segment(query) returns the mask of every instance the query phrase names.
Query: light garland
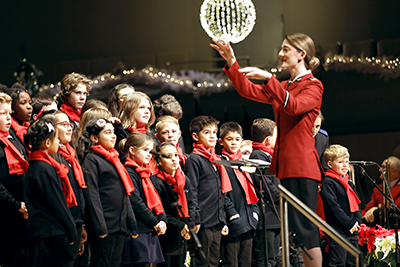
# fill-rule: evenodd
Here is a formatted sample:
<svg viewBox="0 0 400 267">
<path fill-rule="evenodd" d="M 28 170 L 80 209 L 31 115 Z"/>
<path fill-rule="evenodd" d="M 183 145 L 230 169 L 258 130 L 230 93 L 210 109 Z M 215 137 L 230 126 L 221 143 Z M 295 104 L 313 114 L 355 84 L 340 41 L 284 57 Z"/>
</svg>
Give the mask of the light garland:
<svg viewBox="0 0 400 267">
<path fill-rule="evenodd" d="M 395 79 L 400 77 L 400 58 L 374 57 L 347 57 L 343 55 L 335 55 L 333 56 L 327 56 L 323 64 L 325 71 L 332 70 L 339 72 L 350 71 L 355 71 L 360 72 L 366 74 L 379 74 L 386 82 L 390 79 Z"/>
<path fill-rule="evenodd" d="M 114 75 L 110 73 L 106 73 L 89 79 L 92 89 L 91 94 L 102 96 L 104 90 L 110 91 L 115 85 L 122 83 L 127 83 L 136 86 L 143 86 L 143 91 L 148 94 L 150 94 L 154 91 L 160 92 L 154 88 L 164 91 L 173 91 L 177 93 L 192 93 L 197 97 L 202 95 L 214 93 L 221 93 L 228 90 L 234 90 L 234 89 L 231 83 L 224 73 L 215 74 L 190 70 L 186 71 L 181 71 L 180 74 L 173 72 L 169 72 L 149 66 L 139 71 L 132 69 L 123 70 L 120 75 Z M 58 83 L 42 85 L 39 89 L 39 94 L 49 95 L 54 97 L 56 100 L 59 96 L 61 82 Z"/>
<path fill-rule="evenodd" d="M 118 75 L 107 73 L 94 77 L 91 79 L 92 94 L 98 91 L 106 90 L 110 91 L 115 85 L 122 83 L 127 83 L 135 86 L 140 85 L 149 89 L 144 93 L 149 93 L 156 88 L 166 91 L 174 91 L 177 93 L 192 93 L 196 97 L 213 93 L 221 93 L 230 90 L 234 90 L 233 86 L 223 72 L 216 74 L 191 70 L 181 71 L 180 75 L 175 72 L 169 72 L 149 66 L 139 71 L 132 69 L 125 69 Z M 400 78 L 400 58 L 370 57 L 347 57 L 342 55 L 326 56 L 323 66 L 326 71 L 332 70 L 337 72 L 354 71 L 360 72 L 366 74 L 378 74 L 386 80 Z M 42 85 L 39 88 L 39 94 L 49 95 L 57 99 L 60 91 L 60 81 L 59 83 Z M 284 70 L 280 66 L 269 69 L 274 77 L 282 77 Z"/>
<path fill-rule="evenodd" d="M 256 12 L 255 7 L 251 0 L 205 0 L 202 5 L 200 11 L 200 21 L 202 27 L 211 38 L 217 38 L 225 40 L 232 43 L 238 43 L 245 39 L 251 32 L 255 24 L 256 18 Z"/>
</svg>

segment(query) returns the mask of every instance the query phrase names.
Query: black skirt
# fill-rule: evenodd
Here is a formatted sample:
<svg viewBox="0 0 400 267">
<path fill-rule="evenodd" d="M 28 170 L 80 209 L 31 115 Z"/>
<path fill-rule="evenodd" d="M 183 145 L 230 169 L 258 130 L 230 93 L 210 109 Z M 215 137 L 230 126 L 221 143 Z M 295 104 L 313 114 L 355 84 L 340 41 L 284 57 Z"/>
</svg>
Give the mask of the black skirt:
<svg viewBox="0 0 400 267">
<path fill-rule="evenodd" d="M 139 233 L 139 237 L 133 239 L 130 235 L 125 237 L 125 242 L 122 260 L 122 264 L 126 264 L 145 263 L 143 262 L 152 263 L 159 263 L 164 262 L 164 258 L 158 236 L 154 231 L 147 233 Z"/>
<path fill-rule="evenodd" d="M 289 228 L 291 233 L 296 233 L 297 239 L 307 248 L 320 247 L 320 239 L 319 228 L 307 218 L 298 211 L 291 205 L 288 205 L 288 212 Z M 307 178 L 285 178 L 281 180 L 281 184 L 304 203 L 306 205 L 315 212 L 317 207 L 318 187 L 318 181 Z"/>
</svg>

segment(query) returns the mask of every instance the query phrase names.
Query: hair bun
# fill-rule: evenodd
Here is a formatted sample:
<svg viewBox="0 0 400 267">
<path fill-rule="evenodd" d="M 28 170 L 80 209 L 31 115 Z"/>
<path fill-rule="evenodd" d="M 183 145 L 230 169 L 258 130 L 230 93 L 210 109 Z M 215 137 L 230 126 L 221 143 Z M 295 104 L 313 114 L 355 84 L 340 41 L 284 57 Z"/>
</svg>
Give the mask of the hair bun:
<svg viewBox="0 0 400 267">
<path fill-rule="evenodd" d="M 118 146 L 120 150 L 123 154 L 127 154 L 128 153 L 128 149 L 125 148 L 127 147 L 125 147 L 127 139 L 122 139 L 119 143 L 119 144 Z"/>
<path fill-rule="evenodd" d="M 320 64 L 320 60 L 317 57 L 313 56 L 309 62 L 309 64 L 308 64 L 310 69 L 313 70 L 317 68 Z"/>
</svg>

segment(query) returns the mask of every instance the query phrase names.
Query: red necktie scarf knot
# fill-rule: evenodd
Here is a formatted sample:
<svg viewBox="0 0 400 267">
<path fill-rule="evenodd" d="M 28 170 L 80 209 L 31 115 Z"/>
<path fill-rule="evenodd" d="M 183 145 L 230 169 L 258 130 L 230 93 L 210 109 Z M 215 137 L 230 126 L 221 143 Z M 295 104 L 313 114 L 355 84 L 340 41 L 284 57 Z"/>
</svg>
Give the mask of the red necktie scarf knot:
<svg viewBox="0 0 400 267">
<path fill-rule="evenodd" d="M 235 168 L 233 169 L 238 180 L 241 186 L 245 193 L 246 199 L 248 205 L 257 203 L 258 202 L 258 198 L 255 192 L 253 183 L 252 182 L 251 178 L 248 172 L 244 172 L 244 173 L 239 170 Z M 221 153 L 226 156 L 231 160 L 240 160 L 242 156 L 242 154 L 240 150 L 239 150 L 237 154 L 234 154 L 227 152 L 224 148 Z"/>
<path fill-rule="evenodd" d="M 133 169 L 138 173 L 142 180 L 142 185 L 146 200 L 146 203 L 149 209 L 152 211 L 154 210 L 157 215 L 158 215 L 164 212 L 161 200 L 150 178 L 151 174 L 151 170 L 150 166 L 144 167 L 140 167 L 135 161 L 128 157 L 125 163 L 125 167 L 130 167 Z"/>
</svg>

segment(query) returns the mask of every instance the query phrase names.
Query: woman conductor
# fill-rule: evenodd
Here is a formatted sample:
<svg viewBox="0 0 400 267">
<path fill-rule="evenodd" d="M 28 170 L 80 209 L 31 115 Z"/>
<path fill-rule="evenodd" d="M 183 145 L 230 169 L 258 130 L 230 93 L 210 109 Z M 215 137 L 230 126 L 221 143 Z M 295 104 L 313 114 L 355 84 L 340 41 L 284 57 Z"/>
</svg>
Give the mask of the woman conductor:
<svg viewBox="0 0 400 267">
<path fill-rule="evenodd" d="M 285 36 L 279 54 L 281 61 L 281 68 L 289 70 L 292 78 L 288 81 L 280 82 L 269 72 L 253 67 L 246 67 L 241 69 L 235 58 L 234 52 L 229 43 L 219 39 L 213 39 L 214 44 L 210 44 L 227 62 L 224 70 L 241 96 L 255 101 L 272 104 L 278 131 L 278 136 L 271 165 L 270 172 L 275 174 L 281 180 L 281 184 L 308 206 L 315 211 L 317 202 L 318 183 L 321 179 L 323 172 L 317 152 L 314 147 L 314 140 L 311 131 L 320 109 L 322 101 L 323 87 L 322 83 L 314 77 L 311 71 L 319 65 L 319 60 L 314 56 L 315 50 L 314 43 L 310 37 L 301 33 L 296 33 Z M 301 214 L 290 207 L 289 225 L 291 232 L 296 233 L 298 238 L 308 249 L 314 260 L 310 260 L 307 256 L 303 254 L 306 267 L 321 266 L 322 262 L 322 257 L 320 248 L 318 227 L 312 223 Z M 257 85 L 251 82 L 246 78 L 264 80 L 263 85 Z"/>
</svg>

